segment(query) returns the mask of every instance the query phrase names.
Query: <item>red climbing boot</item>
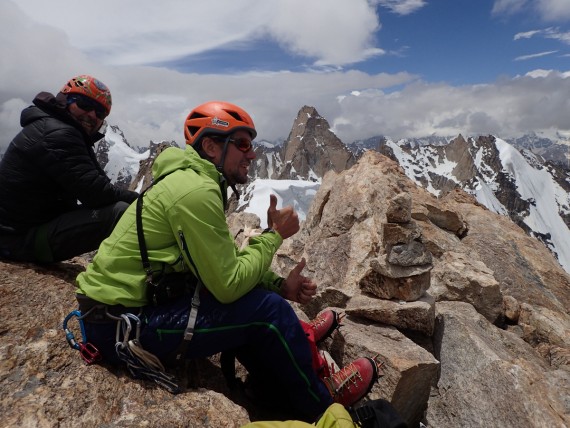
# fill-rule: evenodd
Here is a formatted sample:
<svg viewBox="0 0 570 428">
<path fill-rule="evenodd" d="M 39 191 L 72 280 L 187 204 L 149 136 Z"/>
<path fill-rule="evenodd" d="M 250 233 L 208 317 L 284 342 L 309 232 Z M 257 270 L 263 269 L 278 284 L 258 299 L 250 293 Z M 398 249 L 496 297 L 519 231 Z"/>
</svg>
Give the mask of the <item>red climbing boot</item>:
<svg viewBox="0 0 570 428">
<path fill-rule="evenodd" d="M 351 406 L 366 395 L 371 389 L 375 381 L 379 378 L 381 365 L 375 358 L 359 358 L 324 380 L 335 402 L 339 403 L 346 407 Z"/>
<path fill-rule="evenodd" d="M 308 323 L 310 328 L 313 330 L 315 342 L 317 343 L 329 337 L 336 329 L 340 327 L 341 322 L 343 315 L 340 315 L 336 312 L 330 309 L 325 309 L 316 316 L 313 320 Z"/>
</svg>

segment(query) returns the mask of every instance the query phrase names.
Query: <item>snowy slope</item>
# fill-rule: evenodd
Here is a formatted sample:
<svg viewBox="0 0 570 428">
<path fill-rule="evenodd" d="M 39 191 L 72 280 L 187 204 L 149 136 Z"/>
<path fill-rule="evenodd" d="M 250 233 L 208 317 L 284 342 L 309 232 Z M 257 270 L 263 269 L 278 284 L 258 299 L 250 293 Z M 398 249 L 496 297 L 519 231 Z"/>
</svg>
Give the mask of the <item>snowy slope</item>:
<svg viewBox="0 0 570 428">
<path fill-rule="evenodd" d="M 444 148 L 429 146 L 416 147 L 411 150 L 391 141 L 387 145 L 409 178 L 435 195 L 440 197 L 443 191 L 435 185 L 434 179 L 449 180 L 475 196 L 479 202 L 492 211 L 502 215 L 515 215 L 531 230 L 530 234 L 542 240 L 556 257 L 564 269 L 570 273 L 570 230 L 561 217 L 570 213 L 570 195 L 556 181 L 545 165 L 532 152 L 525 150 L 524 155 L 511 145 L 498 138 L 494 138 L 492 144 L 481 144 L 469 138 L 469 150 L 462 154 L 470 157 L 476 172 L 471 176 L 459 167 L 457 162 L 448 159 Z M 498 195 L 510 191 L 510 198 L 518 198 L 527 209 L 516 213 L 510 212 L 499 199 Z M 468 176 L 462 180 L 457 177 L 461 173 Z M 510 188 L 499 187 L 501 181 Z"/>
<path fill-rule="evenodd" d="M 139 169 L 139 162 L 148 158 L 149 154 L 148 150 L 142 153 L 139 153 L 130 147 L 119 128 L 115 126 L 111 126 L 107 128 L 104 139 L 108 147 L 107 151 L 108 161 L 104 167 L 106 173 L 114 184 L 119 181 L 130 182 L 136 175 Z"/>
<path fill-rule="evenodd" d="M 260 218 L 262 228 L 267 228 L 267 210 L 269 206 L 270 194 L 275 194 L 278 199 L 278 209 L 290 205 L 297 211 L 300 221 L 305 220 L 312 201 L 320 185 L 320 182 L 297 180 L 281 180 L 257 179 L 249 184 L 245 193 L 241 199 L 238 209 L 248 204 L 244 211 L 256 214 Z"/>
<path fill-rule="evenodd" d="M 263 228 L 267 227 L 266 220 L 270 194 L 275 194 L 278 199 L 278 209 L 291 204 L 297 212 L 301 221 L 305 220 L 312 200 L 320 185 L 320 181 L 286 180 L 256 179 L 250 183 L 241 198 L 238 209 L 245 207 L 244 211 L 256 214 L 260 219 Z M 108 128 L 105 135 L 105 139 L 107 146 L 107 154 L 108 160 L 104 168 L 111 181 L 115 183 L 125 177 L 131 177 L 130 182 L 135 178 L 139 170 L 139 161 L 149 159 L 150 149 L 142 153 L 137 152 L 128 145 L 124 136 L 118 127 L 114 126 Z M 274 148 L 273 144 L 265 143 L 268 148 Z M 272 163 L 275 159 L 271 157 Z M 271 162 L 271 167 L 275 167 Z"/>
<path fill-rule="evenodd" d="M 523 221 L 535 232 L 545 235 L 550 235 L 550 240 L 546 243 L 553 252 L 557 254 L 559 261 L 566 271 L 570 271 L 570 231 L 558 213 L 562 212 L 566 214 L 570 213 L 570 195 L 556 183 L 546 169 L 537 163 L 537 167 L 531 166 L 518 150 L 501 139 L 496 139 L 496 145 L 499 150 L 503 171 L 511 176 L 521 197 L 526 200 L 532 201 L 530 205 L 530 212 L 525 216 Z"/>
</svg>

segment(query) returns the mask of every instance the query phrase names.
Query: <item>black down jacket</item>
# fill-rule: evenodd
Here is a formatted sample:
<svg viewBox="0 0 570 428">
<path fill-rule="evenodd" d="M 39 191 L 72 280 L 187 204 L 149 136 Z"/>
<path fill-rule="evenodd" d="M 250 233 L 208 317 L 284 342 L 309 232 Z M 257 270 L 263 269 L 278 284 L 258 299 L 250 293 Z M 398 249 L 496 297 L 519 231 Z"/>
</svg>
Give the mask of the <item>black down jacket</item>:
<svg viewBox="0 0 570 428">
<path fill-rule="evenodd" d="M 131 202 L 136 199 L 138 193 L 120 189 L 113 185 L 97 161 L 93 147 L 94 142 L 103 137 L 102 133 L 90 138 L 66 111 L 64 94 L 59 94 L 57 98 L 46 92 L 41 92 L 34 100 L 34 105 L 22 110 L 20 123 L 23 129 L 12 141 L 0 162 L 0 225 L 2 229 L 12 228 L 21 231 L 43 224 L 66 212 L 76 209 L 80 206 L 88 208 L 98 208 L 120 201 Z"/>
</svg>

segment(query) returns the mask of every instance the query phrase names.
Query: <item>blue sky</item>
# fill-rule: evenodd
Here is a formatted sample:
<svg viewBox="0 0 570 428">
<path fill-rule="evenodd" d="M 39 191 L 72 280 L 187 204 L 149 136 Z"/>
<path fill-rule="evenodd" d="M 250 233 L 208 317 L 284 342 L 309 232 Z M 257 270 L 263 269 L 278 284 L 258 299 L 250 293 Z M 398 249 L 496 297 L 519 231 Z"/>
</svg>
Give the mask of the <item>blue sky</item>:
<svg viewBox="0 0 570 428">
<path fill-rule="evenodd" d="M 411 8 L 404 14 L 399 14 L 382 5 L 377 5 L 376 10 L 380 20 L 380 27 L 372 36 L 374 45 L 382 49 L 385 53 L 349 66 L 370 73 L 408 71 L 430 82 L 446 82 L 459 85 L 483 83 L 492 81 L 502 76 L 523 75 L 531 69 L 570 69 L 570 31 L 569 18 L 545 21 L 538 18 L 536 11 L 529 5 L 518 12 L 505 13 L 493 12 L 494 0 L 460 0 L 446 1 L 417 2 L 417 8 Z M 254 69 L 259 71 L 304 70 L 319 58 L 292 54 L 281 47 L 273 40 L 253 40 L 249 45 L 241 47 L 221 48 L 169 62 L 156 64 L 188 72 L 206 73 L 219 72 L 232 73 Z M 525 34 L 530 32 L 538 32 L 532 36 Z"/>
<path fill-rule="evenodd" d="M 377 34 L 377 40 L 388 53 L 384 57 L 369 61 L 369 71 L 383 70 L 393 72 L 404 69 L 419 76 L 429 82 L 446 82 L 454 84 L 474 84 L 492 81 L 503 73 L 511 75 L 523 74 L 528 70 L 513 58 L 521 53 L 521 48 L 513 40 L 513 36 L 523 27 L 516 18 L 494 18 L 491 13 L 493 2 L 484 0 L 454 0 L 452 1 L 433 1 L 413 13 L 403 16 L 387 13 L 382 15 L 384 24 Z"/>
<path fill-rule="evenodd" d="M 212 0 L 206 3 L 182 0 L 98 0 L 96 7 L 69 0 L 3 0 L 0 4 L 0 47 L 4 60 L 0 66 L 0 151 L 18 130 L 19 113 L 40 90 L 56 92 L 70 76 L 86 73 L 96 75 L 112 89 L 114 103 L 109 122 L 120 127 L 131 144 L 146 146 L 149 140 L 182 140 L 181 125 L 190 108 L 212 99 L 222 99 L 239 104 L 251 113 L 262 139 L 273 140 L 287 137 L 297 113 L 304 104 L 313 106 L 328 120 L 332 130 L 345 142 L 380 134 L 396 139 L 436 134 L 446 136 L 492 134 L 506 138 L 528 132 L 570 137 L 570 0 L 286 0 Z"/>
</svg>

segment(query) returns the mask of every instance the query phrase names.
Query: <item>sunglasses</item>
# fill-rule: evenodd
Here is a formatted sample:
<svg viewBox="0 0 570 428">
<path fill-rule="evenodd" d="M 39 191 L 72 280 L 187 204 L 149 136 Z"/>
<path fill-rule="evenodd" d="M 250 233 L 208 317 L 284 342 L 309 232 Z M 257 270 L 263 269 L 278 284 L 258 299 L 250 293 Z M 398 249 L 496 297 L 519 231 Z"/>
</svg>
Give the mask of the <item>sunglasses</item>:
<svg viewBox="0 0 570 428">
<path fill-rule="evenodd" d="M 96 117 L 100 119 L 104 119 L 107 115 L 107 111 L 104 106 L 90 98 L 80 95 L 75 95 L 69 98 L 69 102 L 74 102 L 80 109 L 86 112 L 90 112 L 94 110 Z"/>
<path fill-rule="evenodd" d="M 238 150 L 245 153 L 252 149 L 252 142 L 250 139 L 244 138 L 233 138 L 228 141 L 235 145 Z"/>
<path fill-rule="evenodd" d="M 252 149 L 253 144 L 251 140 L 247 138 L 243 137 L 239 138 L 231 138 L 227 141 L 230 143 L 234 144 L 238 150 L 245 153 Z M 215 138 L 216 141 L 221 143 L 226 141 L 224 140 L 226 139 L 216 138 Z"/>
</svg>

